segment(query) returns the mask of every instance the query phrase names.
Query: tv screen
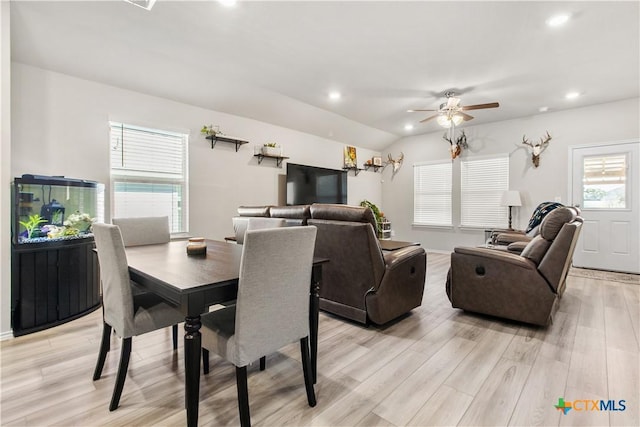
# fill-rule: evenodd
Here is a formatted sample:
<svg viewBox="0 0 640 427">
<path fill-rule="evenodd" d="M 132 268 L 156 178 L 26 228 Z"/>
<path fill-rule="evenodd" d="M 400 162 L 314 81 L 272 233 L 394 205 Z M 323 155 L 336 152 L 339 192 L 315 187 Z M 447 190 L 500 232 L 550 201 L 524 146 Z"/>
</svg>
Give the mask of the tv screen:
<svg viewBox="0 0 640 427">
<path fill-rule="evenodd" d="M 294 205 L 318 203 L 326 203 L 347 204 L 347 171 L 322 168 L 290 163 L 287 163 L 287 171 L 286 178 L 287 182 L 286 193 L 287 205 Z"/>
</svg>

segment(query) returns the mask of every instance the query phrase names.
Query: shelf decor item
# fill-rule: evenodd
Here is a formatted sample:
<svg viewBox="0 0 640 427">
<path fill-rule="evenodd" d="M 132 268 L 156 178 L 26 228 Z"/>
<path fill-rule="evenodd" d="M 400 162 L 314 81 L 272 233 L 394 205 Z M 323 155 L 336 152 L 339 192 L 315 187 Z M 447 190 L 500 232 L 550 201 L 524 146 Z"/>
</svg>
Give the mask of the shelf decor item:
<svg viewBox="0 0 640 427">
<path fill-rule="evenodd" d="M 204 125 L 201 130 L 201 134 L 205 136 L 209 136 L 224 135 L 220 130 L 218 125 Z"/>
<path fill-rule="evenodd" d="M 344 149 L 344 168 L 353 168 L 357 167 L 357 158 L 356 147 L 352 146 L 346 146 Z"/>
<path fill-rule="evenodd" d="M 262 147 L 262 154 L 266 156 L 277 157 L 281 157 L 282 155 L 282 147 L 280 146 L 276 143 L 265 143 Z"/>
</svg>

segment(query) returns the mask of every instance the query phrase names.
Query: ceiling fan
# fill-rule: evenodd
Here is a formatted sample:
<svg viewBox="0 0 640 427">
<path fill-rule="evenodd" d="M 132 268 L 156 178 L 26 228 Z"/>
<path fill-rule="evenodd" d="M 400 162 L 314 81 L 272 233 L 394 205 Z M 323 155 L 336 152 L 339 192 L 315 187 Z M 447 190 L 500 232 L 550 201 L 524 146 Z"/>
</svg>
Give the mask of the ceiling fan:
<svg viewBox="0 0 640 427">
<path fill-rule="evenodd" d="M 497 102 L 464 106 L 460 104 L 460 98 L 456 97 L 453 91 L 448 91 L 444 94 L 448 101 L 441 104 L 437 110 L 431 109 L 416 109 L 406 110 L 409 112 L 419 112 L 432 111 L 437 113 L 420 121 L 421 124 L 436 118 L 440 125 L 447 128 L 451 127 L 452 125 L 457 126 L 464 121 L 468 121 L 475 118 L 464 111 L 491 108 L 495 108 L 499 107 L 499 103 Z"/>
</svg>

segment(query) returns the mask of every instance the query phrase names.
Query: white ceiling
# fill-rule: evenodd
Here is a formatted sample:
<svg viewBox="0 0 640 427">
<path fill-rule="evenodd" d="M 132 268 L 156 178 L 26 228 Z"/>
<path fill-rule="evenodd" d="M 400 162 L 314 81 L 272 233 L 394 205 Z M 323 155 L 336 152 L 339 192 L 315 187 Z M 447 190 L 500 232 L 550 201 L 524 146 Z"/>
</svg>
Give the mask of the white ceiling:
<svg viewBox="0 0 640 427">
<path fill-rule="evenodd" d="M 430 113 L 406 113 L 407 108 L 436 108 L 443 100 L 444 91 L 454 89 L 466 105 L 498 101 L 500 108 L 472 111 L 474 124 L 535 115 L 543 105 L 554 111 L 640 96 L 640 2 L 540 2 L 536 1 L 490 2 L 365 1 L 339 2 L 242 2 L 230 9 L 214 1 L 158 1 L 150 12 L 121 1 L 39 2 L 14 0 L 11 5 L 12 60 L 222 112 L 246 117 L 377 150 L 406 135 L 437 131 L 436 122 L 417 123 Z M 571 13 L 572 19 L 562 28 L 549 28 L 544 21 L 558 12 Z M 344 96 L 337 102 L 328 100 L 330 90 L 339 90 Z M 583 95 L 571 102 L 563 98 L 568 91 L 578 91 Z M 416 124 L 412 131 L 403 130 L 406 123 Z"/>
</svg>

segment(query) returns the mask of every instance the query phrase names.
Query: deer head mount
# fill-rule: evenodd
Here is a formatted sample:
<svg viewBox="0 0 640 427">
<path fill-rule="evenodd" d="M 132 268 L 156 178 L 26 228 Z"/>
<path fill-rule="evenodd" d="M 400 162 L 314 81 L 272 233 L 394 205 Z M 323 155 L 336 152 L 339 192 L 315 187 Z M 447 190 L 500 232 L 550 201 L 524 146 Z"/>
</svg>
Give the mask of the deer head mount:
<svg viewBox="0 0 640 427">
<path fill-rule="evenodd" d="M 404 153 L 403 155 L 402 151 L 399 158 L 394 160 L 389 152 L 388 156 L 388 160 L 385 165 L 392 164 L 393 168 L 393 174 L 395 174 L 399 169 L 402 164 L 404 157 Z"/>
<path fill-rule="evenodd" d="M 539 142 L 533 143 L 526 139 L 526 135 L 523 135 L 523 140 L 521 143 L 531 148 L 528 149 L 531 154 L 533 164 L 536 169 L 539 165 L 540 155 L 547 147 L 549 143 L 552 138 L 547 131 L 545 136 L 541 137 Z"/>
<path fill-rule="evenodd" d="M 454 135 L 453 131 L 449 137 L 445 132 L 442 138 L 449 142 L 450 146 L 450 152 L 452 160 L 459 156 L 462 152 L 462 150 L 468 148 L 467 138 L 465 133 L 463 129 L 459 137 L 455 138 L 455 143 L 453 140 Z"/>
</svg>

